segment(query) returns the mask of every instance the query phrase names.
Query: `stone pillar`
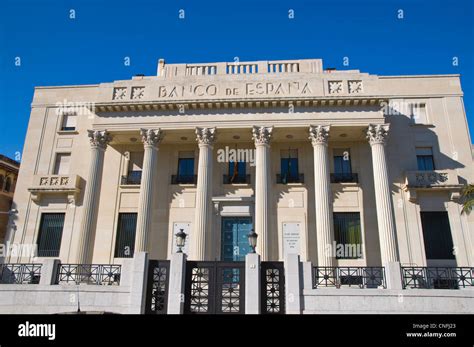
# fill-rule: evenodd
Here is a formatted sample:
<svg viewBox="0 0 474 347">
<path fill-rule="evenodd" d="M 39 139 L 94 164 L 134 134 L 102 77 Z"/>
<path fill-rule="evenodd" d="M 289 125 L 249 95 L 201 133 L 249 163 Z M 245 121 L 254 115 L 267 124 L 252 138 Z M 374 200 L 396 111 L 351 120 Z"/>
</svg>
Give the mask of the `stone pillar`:
<svg viewBox="0 0 474 347">
<path fill-rule="evenodd" d="M 255 253 L 248 253 L 245 258 L 245 314 L 260 314 L 260 301 L 261 289 L 260 262 L 260 258 L 259 254 Z"/>
<path fill-rule="evenodd" d="M 169 281 L 169 288 L 168 301 L 167 314 L 183 314 L 184 310 L 185 281 L 186 273 L 185 275 L 186 267 L 186 255 L 183 253 L 172 253 L 170 262 Z"/>
<path fill-rule="evenodd" d="M 191 238 L 193 242 L 192 255 L 191 259 L 196 260 L 208 260 L 210 253 L 208 247 L 210 240 L 207 239 L 211 233 L 212 207 L 212 180 L 213 160 L 212 156 L 213 152 L 213 144 L 215 140 L 215 136 L 216 128 L 201 128 L 197 127 L 196 132 L 197 139 L 199 146 L 199 161 L 198 165 L 195 214 L 195 220 L 193 234 Z"/>
<path fill-rule="evenodd" d="M 329 126 L 310 126 L 309 133 L 309 138 L 312 142 L 314 153 L 314 169 L 315 191 L 316 229 L 317 235 L 318 267 L 329 267 L 335 265 L 334 256 L 335 250 L 331 248 L 335 240 L 334 235 L 334 231 L 332 209 L 332 191 L 330 185 L 330 177 L 328 148 Z"/>
<path fill-rule="evenodd" d="M 128 275 L 130 283 L 130 307 L 128 313 L 133 314 L 144 314 L 145 312 L 147 282 L 148 278 L 148 264 L 149 264 L 147 252 L 138 252 L 134 254 L 132 265 L 131 263 L 132 268 L 127 269 L 131 272 Z"/>
<path fill-rule="evenodd" d="M 87 264 L 90 260 L 90 254 L 91 240 L 95 225 L 97 216 L 98 204 L 103 167 L 104 155 L 107 145 L 110 140 L 110 137 L 106 130 L 100 131 L 88 130 L 88 135 L 90 139 L 91 149 L 91 161 L 83 201 L 83 213 L 77 246 L 76 261 L 79 264 Z"/>
<path fill-rule="evenodd" d="M 286 296 L 285 294 L 286 312 L 288 314 L 302 314 L 302 302 L 301 298 L 303 283 L 301 276 L 300 262 L 300 258 L 298 254 L 286 254 L 284 261 L 285 280 L 285 284 Z"/>
<path fill-rule="evenodd" d="M 41 275 L 40 279 L 39 284 L 44 285 L 53 285 L 56 283 L 57 277 L 58 267 L 60 263 L 60 261 L 61 260 L 57 259 L 46 258 L 42 260 Z"/>
<path fill-rule="evenodd" d="M 373 166 L 374 184 L 378 227 L 382 264 L 385 265 L 390 262 L 399 262 L 396 243 L 396 235 L 394 221 L 392 202 L 385 151 L 385 145 L 389 127 L 388 125 L 374 125 L 370 124 L 367 131 L 367 138 L 371 146 Z"/>
<path fill-rule="evenodd" d="M 158 148 L 157 148 L 162 138 L 162 134 L 160 129 L 141 129 L 141 134 L 144 147 L 144 155 L 140 191 L 138 207 L 137 221 L 135 245 L 135 252 L 146 252 L 148 249 L 148 240 L 151 230 L 153 204 L 154 182 L 154 175 L 157 169 L 156 165 Z"/>
<path fill-rule="evenodd" d="M 255 232 L 258 234 L 256 252 L 261 255 L 262 261 L 267 261 L 270 259 L 269 240 L 269 199 L 270 167 L 270 143 L 273 127 L 254 126 L 252 131 L 256 149 L 256 170 L 255 193 Z"/>
</svg>

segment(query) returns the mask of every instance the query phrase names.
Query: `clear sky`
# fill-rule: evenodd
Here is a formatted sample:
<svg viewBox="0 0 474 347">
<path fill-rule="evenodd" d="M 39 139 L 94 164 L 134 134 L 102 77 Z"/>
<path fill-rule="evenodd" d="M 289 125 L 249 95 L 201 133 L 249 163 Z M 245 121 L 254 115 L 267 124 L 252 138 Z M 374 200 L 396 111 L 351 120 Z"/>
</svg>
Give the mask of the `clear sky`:
<svg viewBox="0 0 474 347">
<path fill-rule="evenodd" d="M 473 53 L 474 31 L 474 0 L 324 0 L 236 0 L 232 1 L 184 0 L 114 0 L 0 0 L 0 153 L 13 157 L 22 151 L 29 117 L 34 86 L 90 84 L 130 78 L 136 74 L 155 75 L 158 58 L 165 58 L 168 63 L 230 61 L 237 57 L 240 61 L 315 58 L 322 58 L 325 67 L 335 67 L 339 69 L 359 69 L 363 72 L 381 75 L 412 74 L 460 74 L 470 131 L 474 137 L 474 58 Z M 349 66 L 344 66 L 344 57 L 349 57 Z M 130 65 L 123 64 L 127 56 L 130 60 Z"/>
</svg>

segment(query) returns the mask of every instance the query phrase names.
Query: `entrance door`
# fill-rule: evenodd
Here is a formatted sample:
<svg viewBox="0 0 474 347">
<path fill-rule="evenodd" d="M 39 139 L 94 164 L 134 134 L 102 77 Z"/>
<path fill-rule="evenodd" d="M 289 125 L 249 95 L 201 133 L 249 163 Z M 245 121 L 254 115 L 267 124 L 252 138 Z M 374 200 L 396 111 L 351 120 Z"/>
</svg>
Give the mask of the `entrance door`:
<svg viewBox="0 0 474 347">
<path fill-rule="evenodd" d="M 233 261 L 245 261 L 246 254 L 249 253 L 250 249 L 248 242 L 248 235 L 251 231 L 252 227 L 252 219 L 249 217 L 222 217 L 221 240 L 221 260 L 226 262 Z"/>
</svg>

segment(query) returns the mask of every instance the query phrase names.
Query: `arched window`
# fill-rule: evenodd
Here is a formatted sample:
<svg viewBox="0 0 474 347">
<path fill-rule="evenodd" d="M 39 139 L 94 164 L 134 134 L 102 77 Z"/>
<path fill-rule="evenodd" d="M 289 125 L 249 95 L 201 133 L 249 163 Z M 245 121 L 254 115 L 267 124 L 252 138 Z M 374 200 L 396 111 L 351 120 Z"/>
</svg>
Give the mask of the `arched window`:
<svg viewBox="0 0 474 347">
<path fill-rule="evenodd" d="M 7 177 L 6 179 L 5 186 L 4 190 L 7 192 L 10 192 L 11 186 L 11 184 L 12 182 L 10 177 Z"/>
<path fill-rule="evenodd" d="M 0 175 L 0 191 L 3 190 L 4 182 L 4 176 L 2 175 Z"/>
</svg>

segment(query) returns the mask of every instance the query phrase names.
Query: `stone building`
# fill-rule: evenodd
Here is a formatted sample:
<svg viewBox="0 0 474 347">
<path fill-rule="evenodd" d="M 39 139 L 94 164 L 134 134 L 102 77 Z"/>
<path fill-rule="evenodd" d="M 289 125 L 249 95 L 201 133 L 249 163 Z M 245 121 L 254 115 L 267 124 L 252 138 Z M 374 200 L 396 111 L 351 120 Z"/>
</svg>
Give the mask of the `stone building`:
<svg viewBox="0 0 474 347">
<path fill-rule="evenodd" d="M 0 155 L 0 243 L 3 243 L 5 236 L 9 219 L 10 214 L 11 216 L 11 207 L 19 168 L 19 164 L 18 162 L 3 155 Z"/>
<path fill-rule="evenodd" d="M 321 59 L 195 64 L 167 64 L 160 59 L 156 76 L 136 76 L 129 80 L 89 85 L 36 88 L 14 203 L 18 213 L 9 234 L 10 242 L 38 245 L 36 257 L 7 256 L 6 264 L 47 263 L 52 259 L 63 264 L 108 264 L 127 268 L 131 258 L 165 262 L 178 256 L 175 235 L 181 230 L 187 235 L 183 249 L 189 264 L 256 262 L 259 275 L 269 269 L 266 264 L 286 263 L 301 266 L 304 286 L 291 282 L 291 270 L 285 267 L 287 291 L 292 290 L 309 313 L 318 310 L 324 297 L 314 294 L 317 287 L 331 285 L 343 291 L 345 286 L 372 287 L 399 291 L 414 285 L 431 300 L 439 288 L 458 288 L 472 285 L 473 249 L 473 216 L 462 214 L 458 195 L 463 185 L 473 181 L 473 161 L 459 75 L 380 76 L 353 70 L 324 69 Z M 454 291 L 445 311 L 458 310 L 473 296 L 466 291 Z M 256 257 L 247 239 L 252 229 L 257 234 Z M 381 304 L 381 311 L 404 311 Z M 286 307 L 296 312 L 294 300 Z M 418 313 L 428 311 L 415 305 Z M 245 277 L 254 273 L 246 268 Z M 337 312 L 333 305 L 326 312 Z M 188 270 L 194 275 L 199 267 Z M 423 290 L 434 287 L 428 295 Z M 192 301 L 186 308 L 192 311 Z M 252 304 L 248 295 L 246 305 Z"/>
</svg>

